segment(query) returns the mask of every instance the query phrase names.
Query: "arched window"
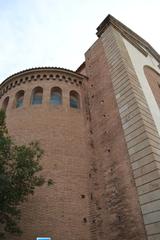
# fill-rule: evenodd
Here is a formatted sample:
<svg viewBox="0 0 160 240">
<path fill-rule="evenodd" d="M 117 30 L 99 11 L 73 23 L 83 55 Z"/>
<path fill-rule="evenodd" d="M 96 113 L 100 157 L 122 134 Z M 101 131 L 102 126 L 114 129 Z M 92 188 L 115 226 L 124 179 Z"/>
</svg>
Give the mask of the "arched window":
<svg viewBox="0 0 160 240">
<path fill-rule="evenodd" d="M 80 101 L 79 94 L 75 91 L 71 91 L 70 94 L 70 107 L 73 108 L 80 108 Z"/>
<path fill-rule="evenodd" d="M 51 104 L 58 105 L 62 104 L 62 90 L 58 87 L 54 87 L 51 89 L 51 93 L 50 102 Z"/>
<path fill-rule="evenodd" d="M 6 111 L 9 101 L 9 97 L 6 97 L 3 102 L 2 105 L 2 110 Z"/>
<path fill-rule="evenodd" d="M 32 105 L 42 104 L 43 94 L 43 89 L 41 87 L 37 87 L 33 89 L 32 93 L 32 97 L 31 101 Z"/>
<path fill-rule="evenodd" d="M 16 100 L 15 98 L 16 102 L 16 108 L 19 108 L 23 106 L 24 94 L 24 90 L 20 90 L 20 91 L 16 93 Z"/>
</svg>

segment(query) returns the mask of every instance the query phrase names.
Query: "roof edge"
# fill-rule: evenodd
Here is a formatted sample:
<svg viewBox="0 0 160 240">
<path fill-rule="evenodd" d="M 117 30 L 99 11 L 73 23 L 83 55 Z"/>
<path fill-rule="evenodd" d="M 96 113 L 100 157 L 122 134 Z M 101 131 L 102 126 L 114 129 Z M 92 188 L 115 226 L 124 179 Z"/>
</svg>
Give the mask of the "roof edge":
<svg viewBox="0 0 160 240">
<path fill-rule="evenodd" d="M 57 67 L 36 67 L 34 68 L 29 68 L 18 72 L 11 75 L 4 80 L 0 85 L 1 88 L 6 82 L 7 82 L 11 79 L 15 77 L 17 77 L 21 75 L 22 74 L 38 71 L 52 70 L 65 72 L 69 72 L 74 75 L 76 75 L 82 78 L 88 78 L 84 75 L 79 73 L 78 72 L 63 68 Z"/>
<path fill-rule="evenodd" d="M 112 17 L 109 13 L 107 16 L 100 24 L 96 29 L 97 31 L 96 35 L 99 37 L 100 37 L 107 27 L 111 22 L 111 19 Z"/>
<path fill-rule="evenodd" d="M 78 72 L 85 68 L 85 60 L 76 70 L 75 72 L 78 73 L 80 73 Z"/>
<path fill-rule="evenodd" d="M 146 41 L 141 37 L 129 28 L 121 22 L 115 18 L 111 15 L 109 14 L 101 23 L 97 28 L 97 33 L 96 33 L 99 38 L 100 38 L 109 25 L 111 25 L 122 35 L 130 40 L 130 41 L 142 46 L 144 48 L 154 56 L 156 60 L 160 63 L 160 56 L 156 50 Z"/>
</svg>

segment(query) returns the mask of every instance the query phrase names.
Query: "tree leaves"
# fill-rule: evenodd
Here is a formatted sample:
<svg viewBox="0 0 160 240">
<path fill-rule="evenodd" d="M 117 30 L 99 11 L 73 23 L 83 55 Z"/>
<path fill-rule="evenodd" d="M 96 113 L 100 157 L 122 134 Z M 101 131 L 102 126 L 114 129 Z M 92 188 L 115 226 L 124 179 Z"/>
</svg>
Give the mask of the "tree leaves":
<svg viewBox="0 0 160 240">
<path fill-rule="evenodd" d="M 45 181 L 42 175 L 37 174 L 42 170 L 42 168 L 39 163 L 39 161 L 43 153 L 38 143 L 39 142 L 33 142 L 26 146 L 26 145 L 17 146 L 10 138 L 5 124 L 5 112 L 0 110 L 0 239 L 4 239 L 5 235 L 5 231 L 14 234 L 21 234 L 22 232 L 18 226 L 18 223 L 20 219 L 21 212 L 19 207 L 22 202 L 26 201 L 29 195 L 34 193 L 35 188 L 43 185 Z"/>
</svg>

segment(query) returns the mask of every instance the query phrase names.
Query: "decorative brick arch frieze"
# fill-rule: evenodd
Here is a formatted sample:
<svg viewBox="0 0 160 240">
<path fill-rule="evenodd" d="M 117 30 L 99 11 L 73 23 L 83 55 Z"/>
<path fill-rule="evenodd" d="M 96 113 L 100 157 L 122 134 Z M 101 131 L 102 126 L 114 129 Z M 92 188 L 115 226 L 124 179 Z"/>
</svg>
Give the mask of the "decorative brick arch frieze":
<svg viewBox="0 0 160 240">
<path fill-rule="evenodd" d="M 61 199 L 64 206 L 64 212 L 66 208 L 70 213 L 62 217 L 67 224 L 63 235 L 67 235 L 70 223 L 68 226 L 69 219 L 73 219 L 71 225 L 75 226 L 71 234 L 75 238 L 88 240 L 90 231 L 88 223 L 88 200 L 81 199 L 81 195 L 88 197 L 88 169 L 90 168 L 87 156 L 88 152 L 85 140 L 87 136 L 86 129 L 84 95 L 84 81 L 88 80 L 85 76 L 63 69 L 46 68 L 44 69 L 33 69 L 18 73 L 10 77 L 0 85 L 1 96 L 0 103 L 0 107 L 6 111 L 6 123 L 10 136 L 19 144 L 26 144 L 32 141 L 38 141 L 44 151 L 42 159 L 43 174 L 49 178 L 53 179 L 56 183 L 56 187 L 50 188 L 46 187 L 35 194 L 34 199 L 29 201 L 23 211 L 22 218 L 28 218 L 28 220 L 21 220 L 24 231 L 23 239 L 31 239 L 40 235 L 30 221 L 30 214 L 35 216 L 33 222 L 41 228 L 38 229 L 43 229 L 42 225 L 45 218 L 49 219 L 45 212 L 49 213 L 50 219 L 47 224 L 47 231 L 57 239 L 61 238 L 61 230 L 64 224 L 58 216 L 62 216 Z M 75 91 L 80 95 L 81 108 L 77 109 L 71 108 L 69 102 L 70 91 Z M 61 104 L 54 104 L 51 100 L 51 89 L 61 90 L 62 96 L 62 100 Z M 61 184 L 62 176 L 65 182 L 71 182 L 71 188 L 65 191 Z M 35 214 L 37 206 L 44 210 L 44 215 L 39 211 Z M 24 98 L 17 102 L 17 98 L 23 96 L 18 93 L 24 93 Z M 28 231 L 26 227 L 28 223 L 30 226 Z M 80 191 L 77 187 L 77 184 L 80 184 Z M 38 96 L 33 99 L 33 94 Z M 59 224 L 57 228 L 57 216 Z M 78 195 L 80 200 L 76 201 Z M 47 198 L 50 199 L 48 204 Z M 70 239 L 70 235 L 66 238 Z M 78 209 L 78 214 L 75 214 Z M 70 196 L 71 201 L 68 200 Z"/>
<path fill-rule="evenodd" d="M 23 71 L 22 71 L 13 75 L 8 78 L 3 82 L 2 83 L 0 87 L 0 98 L 11 89 L 22 84 L 23 86 L 23 84 L 35 81 L 39 82 L 40 81 L 52 81 L 56 80 L 66 82 L 64 83 L 72 84 L 77 86 L 81 86 L 84 79 L 87 79 L 87 77 L 69 70 L 64 69 L 60 68 L 32 68 L 34 69 L 30 69 Z"/>
</svg>

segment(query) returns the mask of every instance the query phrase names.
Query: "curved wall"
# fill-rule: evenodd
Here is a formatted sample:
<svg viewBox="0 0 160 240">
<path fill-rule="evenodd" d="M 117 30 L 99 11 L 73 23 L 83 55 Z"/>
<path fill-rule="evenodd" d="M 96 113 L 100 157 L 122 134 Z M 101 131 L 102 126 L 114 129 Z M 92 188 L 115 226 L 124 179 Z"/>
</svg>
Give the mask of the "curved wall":
<svg viewBox="0 0 160 240">
<path fill-rule="evenodd" d="M 41 161 L 43 168 L 43 174 L 47 179 L 52 178 L 54 182 L 54 186 L 43 186 L 37 189 L 34 195 L 29 197 L 29 201 L 22 206 L 22 217 L 21 226 L 24 232 L 23 237 L 11 238 L 18 240 L 24 239 L 29 240 L 34 239 L 38 236 L 49 236 L 59 240 L 65 239 L 68 240 L 81 240 L 90 239 L 89 235 L 88 216 L 88 172 L 89 164 L 87 160 L 87 149 L 85 141 L 85 128 L 83 94 L 83 81 L 86 81 L 85 77 L 76 73 L 62 69 L 43 68 L 45 69 L 33 69 L 21 72 L 12 76 L 2 83 L 0 88 L 1 96 L 0 102 L 1 106 L 4 99 L 9 96 L 9 101 L 6 112 L 7 116 L 7 124 L 10 134 L 15 140 L 19 144 L 27 143 L 38 139 L 44 151 L 44 155 Z M 60 87 L 62 90 L 62 105 L 57 105 L 50 104 L 50 92 L 53 87 Z M 43 88 L 43 99 L 42 104 L 36 105 L 31 105 L 31 98 L 32 90 L 38 86 Z M 75 90 L 80 95 L 80 109 L 71 108 L 69 105 L 69 94 L 71 90 Z M 23 107 L 16 108 L 15 103 L 15 99 L 16 93 L 21 90 L 25 90 Z"/>
</svg>

